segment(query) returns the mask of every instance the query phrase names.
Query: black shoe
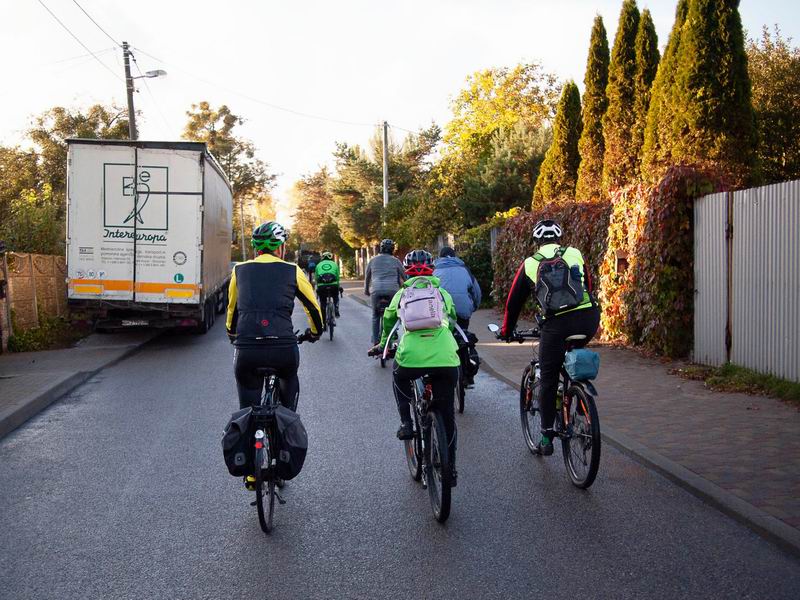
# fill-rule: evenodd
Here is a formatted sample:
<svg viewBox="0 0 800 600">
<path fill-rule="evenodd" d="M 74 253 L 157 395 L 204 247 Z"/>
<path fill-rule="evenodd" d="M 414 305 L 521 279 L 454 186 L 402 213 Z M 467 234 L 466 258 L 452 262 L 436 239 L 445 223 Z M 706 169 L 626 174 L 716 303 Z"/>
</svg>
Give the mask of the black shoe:
<svg viewBox="0 0 800 600">
<path fill-rule="evenodd" d="M 451 470 L 451 480 L 450 487 L 452 488 L 457 486 L 457 470 L 453 467 Z"/>
<path fill-rule="evenodd" d="M 398 439 L 403 440 L 408 440 L 413 439 L 414 435 L 412 423 L 408 422 L 409 423 L 402 423 L 400 427 L 397 432 Z"/>
<path fill-rule="evenodd" d="M 337 309 L 335 309 L 335 316 L 336 318 L 340 318 L 340 311 Z"/>
</svg>

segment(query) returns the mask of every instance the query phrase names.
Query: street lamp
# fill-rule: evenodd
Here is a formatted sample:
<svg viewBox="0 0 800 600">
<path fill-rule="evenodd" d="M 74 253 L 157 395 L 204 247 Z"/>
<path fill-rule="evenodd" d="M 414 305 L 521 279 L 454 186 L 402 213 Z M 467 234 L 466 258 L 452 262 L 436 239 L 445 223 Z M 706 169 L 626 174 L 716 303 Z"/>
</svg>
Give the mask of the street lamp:
<svg viewBox="0 0 800 600">
<path fill-rule="evenodd" d="M 133 98 L 133 93 L 135 90 L 133 83 L 133 79 L 148 78 L 154 78 L 167 75 L 166 71 L 160 69 L 148 71 L 143 75 L 132 77 L 130 70 L 130 59 L 131 53 L 127 42 L 122 43 L 124 62 L 129 120 L 129 137 L 132 141 L 138 139 L 138 134 L 135 121 L 135 114 Z"/>
</svg>

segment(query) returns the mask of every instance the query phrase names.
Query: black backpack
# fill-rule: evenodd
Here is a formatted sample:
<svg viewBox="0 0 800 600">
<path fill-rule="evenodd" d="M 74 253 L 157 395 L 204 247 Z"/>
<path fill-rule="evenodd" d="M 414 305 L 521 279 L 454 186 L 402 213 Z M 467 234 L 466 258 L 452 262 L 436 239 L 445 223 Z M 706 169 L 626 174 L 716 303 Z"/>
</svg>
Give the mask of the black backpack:
<svg viewBox="0 0 800 600">
<path fill-rule="evenodd" d="M 552 258 L 546 258 L 538 252 L 533 258 L 539 261 L 535 294 L 538 302 L 545 316 L 552 316 L 558 313 L 575 308 L 583 302 L 584 288 L 580 269 L 577 265 L 571 268 L 562 256 L 567 249 L 560 246 Z"/>
</svg>

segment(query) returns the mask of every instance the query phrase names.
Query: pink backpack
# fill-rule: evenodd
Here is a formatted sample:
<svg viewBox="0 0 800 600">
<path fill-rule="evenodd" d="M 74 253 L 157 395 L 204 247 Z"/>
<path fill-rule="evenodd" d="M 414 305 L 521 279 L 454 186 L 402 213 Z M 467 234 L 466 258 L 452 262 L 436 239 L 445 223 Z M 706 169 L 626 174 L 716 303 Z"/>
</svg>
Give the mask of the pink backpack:
<svg viewBox="0 0 800 600">
<path fill-rule="evenodd" d="M 408 331 L 414 331 L 426 329 L 435 329 L 441 327 L 444 319 L 444 300 L 441 293 L 430 280 L 424 280 L 424 287 L 416 287 L 418 282 L 404 291 L 399 304 L 399 315 L 404 327 Z"/>
</svg>

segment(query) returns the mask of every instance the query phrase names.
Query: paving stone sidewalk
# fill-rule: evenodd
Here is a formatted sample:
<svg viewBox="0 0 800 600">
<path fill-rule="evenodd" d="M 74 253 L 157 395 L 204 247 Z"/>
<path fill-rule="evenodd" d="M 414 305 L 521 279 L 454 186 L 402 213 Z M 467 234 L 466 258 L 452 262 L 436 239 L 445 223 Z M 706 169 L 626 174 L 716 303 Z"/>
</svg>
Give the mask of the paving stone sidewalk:
<svg viewBox="0 0 800 600">
<path fill-rule="evenodd" d="M 796 407 L 772 398 L 709 391 L 699 382 L 685 380 L 668 373 L 669 369 L 680 365 L 647 358 L 632 350 L 593 344 L 601 359 L 600 375 L 595 383 L 599 393 L 598 408 L 602 426 L 619 433 L 692 472 L 759 510 L 800 532 L 800 410 Z M 470 328 L 480 337 L 479 352 L 493 370 L 513 382 L 518 382 L 532 352 L 531 345 L 506 344 L 493 339 L 486 326 L 491 322 L 500 323 L 502 316 L 491 310 L 481 310 L 473 315 Z M 522 322 L 519 327 L 531 327 L 530 323 Z"/>
<path fill-rule="evenodd" d="M 111 334 L 94 334 L 82 340 L 73 348 L 40 352 L 8 353 L 0 355 L 0 437 L 10 432 L 101 369 L 127 356 L 156 336 L 158 332 L 150 330 L 138 330 Z"/>
</svg>

